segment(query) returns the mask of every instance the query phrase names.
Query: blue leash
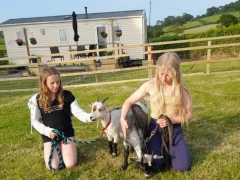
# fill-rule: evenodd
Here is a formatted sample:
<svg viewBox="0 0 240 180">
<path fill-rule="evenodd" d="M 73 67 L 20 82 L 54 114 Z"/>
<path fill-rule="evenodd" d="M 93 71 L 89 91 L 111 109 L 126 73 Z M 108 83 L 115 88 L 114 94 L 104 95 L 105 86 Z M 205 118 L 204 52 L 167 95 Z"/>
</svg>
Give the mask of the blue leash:
<svg viewBox="0 0 240 180">
<path fill-rule="evenodd" d="M 71 139 L 65 136 L 64 133 L 64 132 L 54 129 L 53 132 L 58 135 L 55 138 L 51 140 L 51 147 L 48 163 L 48 165 L 51 170 L 55 170 L 58 171 L 64 168 L 64 165 L 62 157 L 61 152 L 58 146 L 58 143 L 62 142 L 63 144 L 67 144 L 67 142 L 68 140 L 75 143 L 80 144 L 92 144 L 93 142 L 97 142 L 100 138 L 90 141 L 85 141 L 87 142 L 80 141 L 73 139 Z M 59 162 L 59 167 L 56 169 L 52 168 L 51 164 L 53 153 L 54 148 L 56 148 L 57 154 L 58 152 Z"/>
</svg>

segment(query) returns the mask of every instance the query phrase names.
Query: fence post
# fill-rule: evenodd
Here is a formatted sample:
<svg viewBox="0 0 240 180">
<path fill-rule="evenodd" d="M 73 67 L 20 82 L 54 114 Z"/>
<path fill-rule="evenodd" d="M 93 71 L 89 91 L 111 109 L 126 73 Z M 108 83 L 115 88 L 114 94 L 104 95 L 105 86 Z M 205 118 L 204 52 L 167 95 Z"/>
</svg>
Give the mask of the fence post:
<svg viewBox="0 0 240 180">
<path fill-rule="evenodd" d="M 42 69 L 40 64 L 41 62 L 41 57 L 37 57 L 37 61 L 38 65 L 39 77 L 41 72 Z"/>
<path fill-rule="evenodd" d="M 208 48 L 207 55 L 207 60 L 206 73 L 209 74 L 210 72 L 210 67 L 211 53 L 211 49 L 212 48 Z M 210 47 L 211 45 L 211 41 L 208 41 L 208 46 Z"/>
<path fill-rule="evenodd" d="M 120 53 L 119 46 L 119 44 L 117 44 L 118 50 L 117 51 L 117 55 L 121 54 Z"/>
<path fill-rule="evenodd" d="M 121 52 L 121 54 L 124 54 L 124 49 L 122 47 Z M 123 44 L 120 45 L 123 46 Z"/>
<path fill-rule="evenodd" d="M 94 70 L 97 71 L 96 61 L 95 56 L 95 52 L 93 52 L 92 55 L 94 59 L 93 62 Z M 98 75 L 99 74 L 95 73 L 95 82 L 98 83 Z"/>
<path fill-rule="evenodd" d="M 151 79 L 152 77 L 152 68 L 149 66 L 152 65 L 151 61 L 152 63 L 151 56 L 151 52 L 150 54 L 151 50 L 151 46 L 149 44 L 147 48 L 148 48 L 148 78 Z"/>
<path fill-rule="evenodd" d="M 69 52 L 71 53 L 72 51 L 71 45 L 69 45 Z M 71 54 L 70 55 L 70 60 L 74 59 L 73 58 L 73 55 Z"/>
</svg>

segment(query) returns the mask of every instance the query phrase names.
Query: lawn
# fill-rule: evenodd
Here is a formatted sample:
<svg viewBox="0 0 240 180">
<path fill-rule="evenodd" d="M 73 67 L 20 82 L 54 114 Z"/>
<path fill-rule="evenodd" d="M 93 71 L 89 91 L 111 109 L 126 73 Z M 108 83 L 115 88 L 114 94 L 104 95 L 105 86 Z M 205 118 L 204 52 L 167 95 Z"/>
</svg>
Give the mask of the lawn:
<svg viewBox="0 0 240 180">
<path fill-rule="evenodd" d="M 189 86 L 192 96 L 194 107 L 194 116 L 193 120 L 183 126 L 185 137 L 190 149 L 192 160 L 192 168 L 190 172 L 183 173 L 172 170 L 163 173 L 153 174 L 152 179 L 182 180 L 203 179 L 207 180 L 220 179 L 240 179 L 240 140 L 240 120 L 239 122 L 240 110 L 239 102 L 240 96 L 240 71 L 206 75 L 184 76 L 184 80 Z M 0 175 L 0 179 L 10 180 L 21 179 L 75 180 L 102 179 L 113 179 L 117 180 L 126 179 L 134 179 L 143 180 L 145 179 L 137 164 L 130 162 L 127 171 L 122 171 L 121 168 L 123 161 L 123 153 L 122 140 L 118 144 L 119 156 L 113 159 L 108 152 L 108 144 L 106 135 L 99 141 L 90 145 L 85 145 L 81 144 L 77 145 L 78 155 L 78 161 L 77 166 L 73 169 L 64 170 L 57 172 L 50 171 L 45 168 L 43 157 L 43 146 L 40 134 L 34 128 L 32 135 L 30 132 L 30 124 L 29 111 L 27 107 L 28 100 L 35 91 L 17 92 L 0 93 L 0 123 L 1 132 L 0 139 L 0 158 L 1 162 Z M 106 102 L 109 108 L 118 107 L 122 105 L 124 101 L 143 82 L 131 82 L 129 83 L 123 83 L 73 88 L 67 88 L 73 92 L 79 103 L 86 111 L 90 111 L 89 104 L 95 101 L 98 94 L 101 99 L 105 97 L 111 97 Z M 83 141 L 92 140 L 99 136 L 101 132 L 101 124 L 96 122 L 85 124 L 73 118 L 73 124 L 75 129 L 76 139 Z M 136 154 L 131 154 L 130 157 L 134 156 Z"/>
<path fill-rule="evenodd" d="M 3 38 L 0 38 L 0 50 L 6 50 L 5 42 Z"/>
</svg>

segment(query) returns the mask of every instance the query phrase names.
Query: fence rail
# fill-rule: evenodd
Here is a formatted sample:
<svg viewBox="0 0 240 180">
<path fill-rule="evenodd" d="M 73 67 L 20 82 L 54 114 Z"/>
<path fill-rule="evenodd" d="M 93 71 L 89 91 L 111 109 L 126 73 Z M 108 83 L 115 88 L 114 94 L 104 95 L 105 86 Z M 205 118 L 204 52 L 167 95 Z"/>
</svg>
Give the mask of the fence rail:
<svg viewBox="0 0 240 180">
<path fill-rule="evenodd" d="M 81 51 L 81 53 L 91 53 L 94 55 L 88 58 L 72 59 L 61 61 L 42 62 L 42 57 L 52 56 L 52 54 L 46 54 L 34 56 L 26 56 L 10 57 L 0 58 L 0 61 L 6 61 L 6 60 L 10 62 L 15 59 L 25 59 L 27 63 L 21 64 L 1 65 L 0 69 L 2 69 L 2 75 L 4 70 L 6 71 L 12 68 L 18 68 L 23 67 L 35 69 L 36 74 L 40 74 L 39 73 L 43 67 L 48 66 L 65 65 L 70 64 L 85 63 L 94 67 L 87 72 L 77 72 L 61 73 L 62 76 L 75 76 L 94 75 L 95 83 L 99 83 L 98 75 L 104 73 L 109 73 L 127 71 L 135 70 L 140 69 L 147 69 L 148 73 L 147 78 L 152 78 L 153 74 L 153 70 L 155 67 L 154 63 L 156 59 L 153 59 L 152 54 L 157 54 L 161 53 L 174 51 L 176 52 L 185 51 L 200 50 L 205 49 L 206 59 L 200 61 L 194 60 L 186 62 L 181 63 L 187 65 L 204 64 L 206 65 L 203 71 L 208 74 L 210 73 L 210 65 L 211 63 L 231 61 L 238 61 L 238 58 L 234 59 L 227 59 L 222 60 L 220 59 L 216 60 L 212 59 L 211 54 L 211 49 L 216 48 L 229 47 L 240 46 L 240 43 L 234 43 L 224 44 L 212 45 L 212 40 L 235 38 L 239 38 L 240 35 L 234 35 L 228 36 L 217 37 L 186 40 L 163 42 L 151 43 L 131 45 L 117 45 L 117 47 L 112 47 L 100 49 L 90 50 Z M 142 61 L 145 62 L 143 66 L 124 68 L 118 66 L 118 59 L 122 57 L 134 56 L 141 55 L 147 58 L 143 58 Z M 194 47 L 180 48 L 173 49 L 155 50 L 152 49 L 152 46 L 171 44 L 183 43 L 190 42 L 197 42 L 200 41 L 207 41 L 207 45 Z M 2 78 L 0 73 L 0 80 L 1 82 L 10 80 L 15 81 L 30 79 L 36 79 L 39 77 L 26 77 L 2 76 Z M 111 63 L 114 66 L 106 66 L 109 64 L 103 64 L 108 68 L 98 68 L 96 65 L 97 60 L 100 60 Z M 103 51 L 114 51 L 115 53 L 109 56 L 100 56 L 102 57 L 95 56 L 95 52 L 100 52 Z M 140 47 L 144 47 L 146 51 L 140 51 L 134 52 L 127 54 L 122 53 L 130 49 L 135 49 Z M 68 52 L 59 53 L 59 55 L 72 55 L 77 53 L 75 52 Z M 32 58 L 37 58 L 37 63 L 28 63 L 28 60 Z M 40 47 L 33 47 L 36 48 L 42 48 Z M 53 55 L 58 55 L 57 53 Z M 105 60 L 110 59 L 107 61 Z"/>
</svg>

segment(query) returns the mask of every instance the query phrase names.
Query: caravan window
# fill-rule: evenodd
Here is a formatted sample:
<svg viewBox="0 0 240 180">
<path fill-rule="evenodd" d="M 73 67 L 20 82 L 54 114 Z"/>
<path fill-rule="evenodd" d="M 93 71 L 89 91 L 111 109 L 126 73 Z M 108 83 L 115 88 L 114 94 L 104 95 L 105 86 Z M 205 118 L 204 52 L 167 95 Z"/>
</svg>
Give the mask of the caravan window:
<svg viewBox="0 0 240 180">
<path fill-rule="evenodd" d="M 68 42 L 68 40 L 67 29 L 59 29 L 59 41 L 62 42 Z"/>
</svg>

